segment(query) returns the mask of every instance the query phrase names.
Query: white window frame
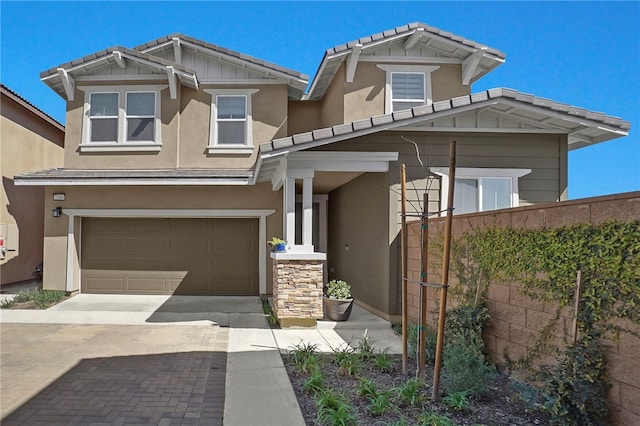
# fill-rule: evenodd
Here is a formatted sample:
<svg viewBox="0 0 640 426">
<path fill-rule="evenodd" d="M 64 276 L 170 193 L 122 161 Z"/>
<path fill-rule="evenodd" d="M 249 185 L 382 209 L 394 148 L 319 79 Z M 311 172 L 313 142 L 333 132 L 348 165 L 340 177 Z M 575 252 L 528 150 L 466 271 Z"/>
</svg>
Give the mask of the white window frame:
<svg viewBox="0 0 640 426">
<path fill-rule="evenodd" d="M 120 151 L 139 152 L 155 152 L 160 151 L 162 146 L 161 127 L 161 91 L 169 87 L 167 85 L 137 85 L 133 86 L 83 86 L 77 87 L 85 93 L 84 100 L 82 135 L 82 139 L 79 146 L 80 152 L 116 152 Z M 126 141 L 126 128 L 128 124 L 126 110 L 126 105 L 127 93 L 149 93 L 151 92 L 155 93 L 154 141 Z M 91 95 L 98 93 L 118 93 L 118 117 L 117 142 L 94 142 L 90 140 L 91 134 L 91 120 L 90 115 L 91 99 Z"/>
<path fill-rule="evenodd" d="M 424 82 L 425 94 L 424 105 L 430 105 L 433 103 L 431 78 L 431 73 L 439 69 L 439 66 L 421 65 L 402 65 L 380 64 L 376 66 L 386 72 L 385 95 L 385 109 L 384 114 L 393 113 L 392 74 L 398 73 L 415 74 L 419 73 L 424 75 Z"/>
<path fill-rule="evenodd" d="M 205 89 L 204 91 L 211 95 L 211 104 L 210 123 L 209 140 L 207 150 L 207 154 L 234 154 L 249 155 L 253 153 L 254 149 L 253 141 L 252 110 L 252 95 L 258 92 L 260 89 Z M 219 96 L 242 96 L 246 97 L 245 132 L 246 139 L 244 144 L 219 144 L 217 139 L 218 131 L 217 100 Z"/>
<path fill-rule="evenodd" d="M 518 207 L 520 202 L 519 189 L 519 178 L 531 173 L 532 169 L 498 168 L 455 168 L 455 179 L 477 179 L 479 183 L 478 189 L 480 192 L 478 198 L 479 201 L 478 212 L 482 212 L 482 194 L 480 184 L 482 179 L 501 178 L 511 178 L 511 204 L 509 208 Z M 441 182 L 441 216 L 445 216 L 448 208 L 449 172 L 449 167 L 433 168 L 432 171 L 442 177 Z"/>
</svg>

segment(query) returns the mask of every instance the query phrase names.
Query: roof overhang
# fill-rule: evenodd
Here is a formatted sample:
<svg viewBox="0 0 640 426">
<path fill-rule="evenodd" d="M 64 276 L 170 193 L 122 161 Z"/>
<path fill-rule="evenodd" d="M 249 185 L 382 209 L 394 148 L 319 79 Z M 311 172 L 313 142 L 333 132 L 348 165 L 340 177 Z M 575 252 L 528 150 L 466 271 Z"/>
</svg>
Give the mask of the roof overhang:
<svg viewBox="0 0 640 426">
<path fill-rule="evenodd" d="M 421 23 L 412 23 L 337 46 L 327 50 L 305 98 L 314 100 L 322 97 L 340 67 L 346 60 L 347 82 L 353 79 L 358 61 L 373 61 L 383 63 L 397 62 L 402 63 L 418 63 L 429 64 L 454 63 L 462 65 L 462 84 L 471 84 L 504 62 L 506 57 L 504 53 L 484 45 Z M 399 49 L 405 53 L 399 56 L 392 56 L 380 54 L 381 49 L 392 49 Z M 417 55 L 411 55 L 412 50 L 421 52 Z M 423 57 L 425 51 L 430 53 Z"/>
<path fill-rule="evenodd" d="M 34 172 L 26 173 L 14 177 L 16 185 L 21 186 L 221 186 L 239 186 L 253 184 L 253 173 L 249 171 L 197 169 L 141 170 L 81 170 L 49 169 Z"/>
<path fill-rule="evenodd" d="M 134 50 L 155 55 L 166 50 L 172 50 L 176 62 L 180 63 L 184 55 L 182 50 L 186 48 L 200 53 L 208 57 L 259 73 L 269 78 L 278 80 L 289 86 L 289 97 L 296 99 L 301 98 L 308 84 L 309 77 L 302 73 L 235 51 L 221 47 L 205 41 L 181 34 L 172 34 L 136 47 Z"/>
<path fill-rule="evenodd" d="M 195 71 L 180 64 L 120 46 L 115 46 L 56 67 L 41 73 L 41 80 L 62 97 L 69 101 L 74 101 L 76 79 L 87 80 L 88 76 L 94 75 L 101 68 L 115 65 L 125 71 L 129 64 L 134 64 L 149 71 L 150 75 L 154 77 L 161 76 L 168 81 L 172 99 L 176 97 L 176 80 L 187 86 L 197 89 L 199 84 Z M 128 75 L 124 73 L 118 77 L 123 80 L 141 78 L 136 74 Z"/>
<path fill-rule="evenodd" d="M 300 151 L 387 130 L 405 130 L 451 132 L 541 133 L 563 134 L 568 136 L 569 149 L 574 149 L 628 135 L 630 123 L 617 118 L 509 89 L 497 88 L 423 106 L 299 134 L 279 139 L 260 145 L 260 155 Z"/>
</svg>

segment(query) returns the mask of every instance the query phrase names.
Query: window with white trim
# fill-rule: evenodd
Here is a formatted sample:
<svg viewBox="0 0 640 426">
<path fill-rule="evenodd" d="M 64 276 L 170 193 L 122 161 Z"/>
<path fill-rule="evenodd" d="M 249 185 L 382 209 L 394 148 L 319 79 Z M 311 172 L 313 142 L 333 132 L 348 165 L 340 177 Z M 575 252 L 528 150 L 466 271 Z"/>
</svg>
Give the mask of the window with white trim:
<svg viewBox="0 0 640 426">
<path fill-rule="evenodd" d="M 378 64 L 377 67 L 386 72 L 385 109 L 385 113 L 403 110 L 425 105 L 430 105 L 432 101 L 431 73 L 439 69 L 439 66 L 415 65 Z"/>
<path fill-rule="evenodd" d="M 457 168 L 454 191 L 454 214 L 461 214 L 495 210 L 519 206 L 519 178 L 530 173 L 531 169 L 470 168 Z M 449 168 L 438 168 L 433 171 L 442 177 L 441 197 L 443 210 L 447 209 L 447 197 L 449 185 Z"/>
<path fill-rule="evenodd" d="M 413 108 L 413 107 L 426 105 L 427 101 L 426 92 L 425 73 L 413 73 L 391 72 L 391 93 L 392 111 L 396 111 Z"/>
<path fill-rule="evenodd" d="M 209 154 L 249 154 L 253 152 L 251 98 L 253 94 L 258 92 L 258 89 L 204 89 L 212 96 L 211 107 L 210 137 L 207 149 Z"/>
<path fill-rule="evenodd" d="M 95 151 L 115 151 L 120 150 L 143 151 L 158 151 L 161 147 L 160 92 L 168 86 L 138 86 L 134 87 L 92 86 L 84 86 L 79 88 L 85 92 L 85 101 L 82 140 L 79 150 L 88 152 Z"/>
</svg>

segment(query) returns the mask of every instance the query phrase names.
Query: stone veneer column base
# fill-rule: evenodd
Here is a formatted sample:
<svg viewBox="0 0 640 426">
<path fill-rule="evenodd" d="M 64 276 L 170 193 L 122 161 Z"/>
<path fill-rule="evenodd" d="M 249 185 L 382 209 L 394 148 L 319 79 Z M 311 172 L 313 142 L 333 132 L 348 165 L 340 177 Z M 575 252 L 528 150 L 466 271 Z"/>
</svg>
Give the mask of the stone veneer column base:
<svg viewBox="0 0 640 426">
<path fill-rule="evenodd" d="M 315 327 L 317 319 L 323 318 L 323 267 L 326 257 L 325 253 L 270 253 L 273 261 L 273 307 L 281 327 Z"/>
</svg>

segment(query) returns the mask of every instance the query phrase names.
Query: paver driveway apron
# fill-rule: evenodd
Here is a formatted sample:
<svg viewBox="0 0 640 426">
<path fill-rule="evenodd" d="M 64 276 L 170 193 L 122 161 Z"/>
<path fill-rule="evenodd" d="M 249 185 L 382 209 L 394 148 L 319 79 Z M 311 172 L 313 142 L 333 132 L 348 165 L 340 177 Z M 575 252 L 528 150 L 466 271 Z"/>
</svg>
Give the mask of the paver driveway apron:
<svg viewBox="0 0 640 426">
<path fill-rule="evenodd" d="M 2 311 L 1 398 L 2 424 L 87 424 L 96 423 L 123 424 L 137 422 L 156 424 L 222 424 L 229 329 L 226 327 L 234 316 L 245 314 L 249 316 L 262 315 L 257 298 L 191 298 L 191 307 L 188 298 L 154 297 L 130 297 L 79 295 L 47 311 Z"/>
</svg>

